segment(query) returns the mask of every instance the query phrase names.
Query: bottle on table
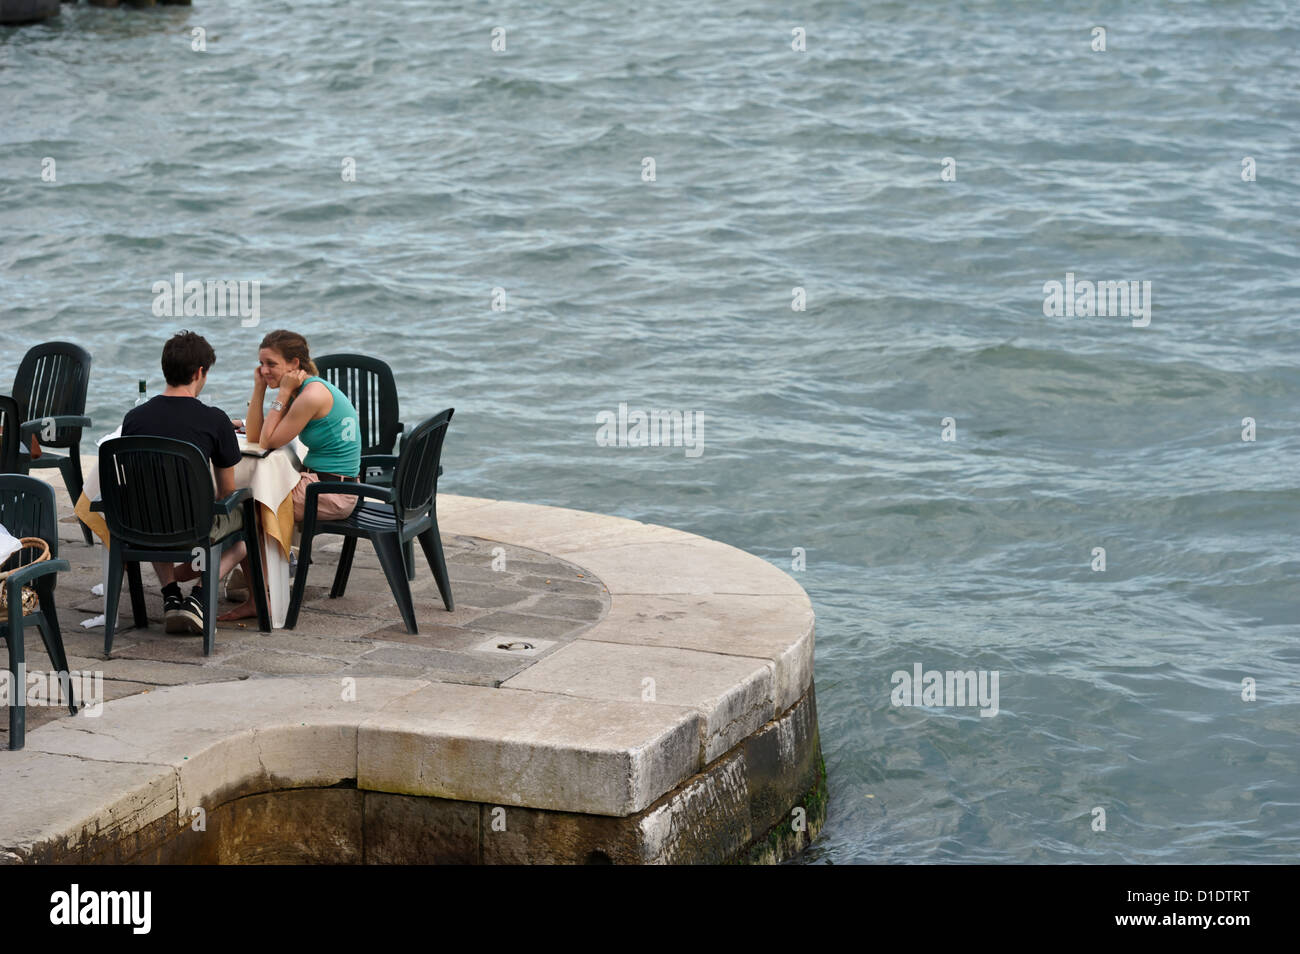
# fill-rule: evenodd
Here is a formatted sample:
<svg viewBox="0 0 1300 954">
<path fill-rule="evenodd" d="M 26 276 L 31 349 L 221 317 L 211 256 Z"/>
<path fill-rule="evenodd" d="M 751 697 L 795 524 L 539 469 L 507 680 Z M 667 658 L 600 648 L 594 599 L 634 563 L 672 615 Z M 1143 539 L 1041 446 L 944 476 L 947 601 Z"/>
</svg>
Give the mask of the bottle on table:
<svg viewBox="0 0 1300 954">
<path fill-rule="evenodd" d="M 146 381 L 142 379 L 138 383 L 138 397 L 134 404 L 135 408 L 145 403 L 149 400 L 146 390 Z"/>
</svg>

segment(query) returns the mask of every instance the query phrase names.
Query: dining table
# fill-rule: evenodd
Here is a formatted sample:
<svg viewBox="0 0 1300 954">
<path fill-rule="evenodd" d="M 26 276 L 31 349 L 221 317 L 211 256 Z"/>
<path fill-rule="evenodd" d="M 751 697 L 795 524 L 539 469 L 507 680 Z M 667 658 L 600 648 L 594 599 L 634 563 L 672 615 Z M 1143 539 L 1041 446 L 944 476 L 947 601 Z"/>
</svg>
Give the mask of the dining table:
<svg viewBox="0 0 1300 954">
<path fill-rule="evenodd" d="M 296 437 L 289 445 L 266 452 L 239 434 L 241 459 L 234 469 L 235 488 L 249 488 L 255 501 L 260 534 L 262 538 L 269 608 L 273 628 L 283 628 L 288 610 L 290 557 L 294 531 L 292 491 L 299 481 L 306 449 Z M 83 491 L 75 506 L 76 514 L 108 548 L 110 535 L 102 514 L 91 510 L 91 500 L 98 497 L 100 492 L 98 462 L 85 475 Z M 98 439 L 97 445 L 121 435 L 120 427 Z M 108 562 L 105 554 L 104 562 L 106 579 Z"/>
</svg>

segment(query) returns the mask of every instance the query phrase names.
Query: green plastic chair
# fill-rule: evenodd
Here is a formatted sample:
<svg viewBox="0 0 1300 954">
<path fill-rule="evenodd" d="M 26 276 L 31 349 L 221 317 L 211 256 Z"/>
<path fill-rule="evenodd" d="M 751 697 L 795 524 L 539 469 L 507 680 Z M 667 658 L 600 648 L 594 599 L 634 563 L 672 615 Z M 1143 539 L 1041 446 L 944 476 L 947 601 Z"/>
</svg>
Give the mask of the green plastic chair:
<svg viewBox="0 0 1300 954">
<path fill-rule="evenodd" d="M 400 420 L 399 401 L 395 378 L 390 366 L 378 358 L 352 353 L 338 353 L 316 358 L 315 363 L 320 375 L 344 393 L 357 411 L 363 440 L 360 480 L 378 486 L 391 486 L 398 458 L 395 449 L 405 430 Z M 403 548 L 408 580 L 414 580 L 415 570 L 413 543 L 408 540 Z"/>
<path fill-rule="evenodd" d="M 438 467 L 446 432 L 455 409 L 448 409 L 416 426 L 403 442 L 391 487 L 341 481 L 319 481 L 307 486 L 297 570 L 285 626 L 292 630 L 296 625 L 306 586 L 313 541 L 317 535 L 328 533 L 345 537 L 330 595 L 331 599 L 344 595 L 358 538 L 365 538 L 372 542 L 409 634 L 418 633 L 402 548 L 418 538 L 448 612 L 453 611 L 454 605 L 436 517 L 436 500 Z M 351 515 L 338 521 L 317 521 L 318 498 L 321 493 L 348 494 L 379 501 L 375 504 L 362 498 Z"/>
<path fill-rule="evenodd" d="M 33 469 L 58 467 L 74 505 L 81 495 L 84 484 L 80 452 L 81 430 L 92 425 L 91 418 L 84 416 L 92 358 L 89 352 L 75 344 L 67 342 L 48 342 L 31 348 L 20 363 L 11 394 L 17 404 L 22 421 L 16 473 L 27 474 Z M 37 437 L 42 454 L 36 461 L 30 457 L 30 438 Z M 87 545 L 93 545 L 93 536 L 88 526 L 80 525 Z M 52 454 L 51 449 L 67 450 L 65 455 Z"/>
<path fill-rule="evenodd" d="M 54 589 L 58 573 L 70 569 L 68 561 L 58 558 L 57 514 L 53 489 L 43 481 L 23 475 L 0 475 L 0 523 L 14 537 L 40 537 L 50 548 L 50 558 L 13 572 L 3 583 L 7 588 L 8 609 L 6 616 L 0 618 L 0 637 L 8 646 L 9 668 L 13 678 L 14 696 L 9 705 L 9 750 L 24 748 L 26 704 L 24 628 L 34 625 L 39 631 L 50 660 L 61 679 L 71 714 L 77 712 L 67 657 L 61 635 L 54 600 Z M 38 611 L 24 614 L 22 608 L 22 587 L 31 585 L 38 595 Z M 31 560 L 36 554 L 26 547 L 10 557 L 11 564 L 20 565 Z"/>
<path fill-rule="evenodd" d="M 214 643 L 221 553 L 238 540 L 246 541 L 253 581 L 249 581 L 261 632 L 271 631 L 257 530 L 255 502 L 249 488 L 241 488 L 222 500 L 216 500 L 208 461 L 198 447 L 185 441 L 149 436 L 129 436 L 106 441 L 99 447 L 101 496 L 91 503 L 91 510 L 103 513 L 110 535 L 105 599 L 104 656 L 111 654 L 124 571 L 131 573 L 130 592 L 136 628 L 148 626 L 139 575 L 139 561 L 187 563 L 201 551 L 203 558 L 201 582 L 206 603 L 204 610 L 204 655 L 211 655 Z M 209 539 L 216 515 L 232 514 L 238 506 L 242 508 L 242 525 L 216 540 Z"/>
</svg>

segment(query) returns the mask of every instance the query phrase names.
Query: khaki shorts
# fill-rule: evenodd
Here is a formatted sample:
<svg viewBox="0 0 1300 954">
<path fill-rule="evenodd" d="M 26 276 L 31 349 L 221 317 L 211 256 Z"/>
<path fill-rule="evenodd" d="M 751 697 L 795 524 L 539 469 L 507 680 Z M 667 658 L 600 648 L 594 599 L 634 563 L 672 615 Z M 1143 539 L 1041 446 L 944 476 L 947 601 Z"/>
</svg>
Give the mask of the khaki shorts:
<svg viewBox="0 0 1300 954">
<path fill-rule="evenodd" d="M 242 527 L 242 507 L 227 515 L 219 514 L 215 516 L 209 538 L 210 542 L 214 542 L 226 536 L 230 533 Z"/>
<path fill-rule="evenodd" d="M 351 494 L 320 494 L 317 499 L 317 519 L 324 521 L 339 520 L 351 515 L 361 498 Z M 319 482 L 321 478 L 316 474 L 303 471 L 300 476 L 300 480 L 291 493 L 293 504 L 295 522 L 301 524 L 305 514 L 306 488 L 312 483 Z"/>
</svg>

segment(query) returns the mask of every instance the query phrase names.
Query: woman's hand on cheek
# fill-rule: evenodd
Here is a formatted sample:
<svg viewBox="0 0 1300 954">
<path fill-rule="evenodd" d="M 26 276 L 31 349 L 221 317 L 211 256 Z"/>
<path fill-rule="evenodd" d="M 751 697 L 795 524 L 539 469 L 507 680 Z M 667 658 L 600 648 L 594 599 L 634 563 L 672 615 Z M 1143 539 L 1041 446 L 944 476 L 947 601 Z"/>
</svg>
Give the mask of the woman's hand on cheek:
<svg viewBox="0 0 1300 954">
<path fill-rule="evenodd" d="M 292 394 L 300 388 L 308 376 L 304 370 L 299 370 L 286 371 L 280 382 L 281 390 Z"/>
</svg>

